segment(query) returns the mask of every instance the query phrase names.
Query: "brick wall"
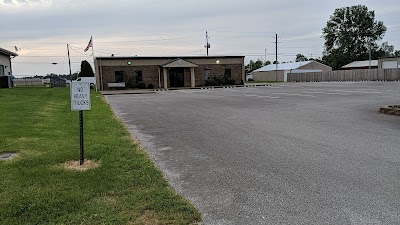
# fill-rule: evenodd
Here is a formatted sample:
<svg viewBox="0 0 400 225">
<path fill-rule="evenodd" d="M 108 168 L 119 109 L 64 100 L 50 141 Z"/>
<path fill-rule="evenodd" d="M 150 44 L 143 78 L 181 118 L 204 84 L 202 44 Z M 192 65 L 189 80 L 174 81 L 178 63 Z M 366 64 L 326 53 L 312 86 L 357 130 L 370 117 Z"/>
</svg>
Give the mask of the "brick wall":
<svg viewBox="0 0 400 225">
<path fill-rule="evenodd" d="M 103 81 L 103 90 L 107 90 L 108 88 L 107 83 L 115 83 L 115 71 L 123 71 L 123 80 L 126 84 L 128 82 L 130 78 L 134 76 L 136 70 L 137 71 L 142 71 L 142 75 L 143 81 L 146 85 L 146 88 L 149 84 L 153 84 L 153 85 L 156 89 L 158 86 L 158 76 L 159 78 L 158 70 L 158 66 L 118 66 L 114 67 L 102 67 Z M 162 79 L 162 70 L 161 72 L 161 77 Z M 163 82 L 163 79 L 160 81 Z"/>
<path fill-rule="evenodd" d="M 131 76 L 132 78 L 135 72 L 136 71 L 142 71 L 143 82 L 146 84 L 146 88 L 150 83 L 156 88 L 158 88 L 158 83 L 159 75 L 158 66 L 135 66 L 129 65 L 131 66 L 102 66 L 102 75 L 103 79 L 102 81 L 103 85 L 102 89 L 105 90 L 109 89 L 107 83 L 115 83 L 115 71 L 123 71 L 123 80 L 126 84 L 129 80 Z M 240 84 L 242 80 L 242 70 L 243 72 L 242 64 L 212 64 L 208 65 L 200 65 L 195 68 L 195 86 L 205 86 L 205 69 L 211 69 L 211 77 L 223 77 L 226 69 L 231 69 L 231 78 L 235 80 L 235 84 Z M 190 68 L 184 68 L 184 87 L 191 87 L 191 73 Z M 161 77 L 161 86 L 163 86 L 163 70 L 161 67 Z M 168 81 L 168 85 L 170 85 L 169 80 Z"/>
<path fill-rule="evenodd" d="M 224 77 L 225 69 L 231 69 L 231 78 L 235 80 L 235 84 L 240 84 L 242 80 L 242 66 L 241 64 L 237 64 L 223 65 L 221 64 L 217 65 L 213 64 L 215 65 L 199 65 L 196 69 L 195 67 L 196 82 L 196 86 L 204 86 L 205 84 L 205 70 L 207 69 L 211 69 L 211 77 L 215 76 L 220 78 Z"/>
</svg>

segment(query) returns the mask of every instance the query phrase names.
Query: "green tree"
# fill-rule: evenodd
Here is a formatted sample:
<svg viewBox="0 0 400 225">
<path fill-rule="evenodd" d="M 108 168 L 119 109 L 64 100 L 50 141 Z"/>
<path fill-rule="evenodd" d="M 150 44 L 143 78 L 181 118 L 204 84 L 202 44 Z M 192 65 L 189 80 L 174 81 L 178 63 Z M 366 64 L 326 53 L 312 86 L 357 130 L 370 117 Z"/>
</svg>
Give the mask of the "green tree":
<svg viewBox="0 0 400 225">
<path fill-rule="evenodd" d="M 388 42 L 385 42 L 381 44 L 377 50 L 373 49 L 372 51 L 372 55 L 376 58 L 383 57 L 389 57 L 396 56 L 395 53 L 394 47 L 393 45 L 389 45 Z"/>
<path fill-rule="evenodd" d="M 246 74 L 252 72 L 254 67 L 254 62 L 255 61 L 251 60 L 249 62 L 245 67 Z"/>
<path fill-rule="evenodd" d="M 76 72 L 72 74 L 71 73 L 71 78 L 68 74 L 68 76 L 69 81 L 70 79 L 75 80 L 77 79 L 79 74 Z"/>
<path fill-rule="evenodd" d="M 91 65 L 85 60 L 81 62 L 81 69 L 79 73 L 79 77 L 94 77 L 94 75 Z"/>
<path fill-rule="evenodd" d="M 264 66 L 264 64 L 262 60 L 261 59 L 257 59 L 257 61 L 250 60 L 248 65 L 245 66 L 246 73 L 249 73 L 260 68 Z"/>
<path fill-rule="evenodd" d="M 323 28 L 323 37 L 325 40 L 325 46 L 323 60 L 335 69 L 338 69 L 352 61 L 368 59 L 369 52 L 369 48 L 373 49 L 377 49 L 377 41 L 381 40 L 386 30 L 386 28 L 381 21 L 375 21 L 375 11 L 368 11 L 368 8 L 364 5 L 356 5 L 358 6 L 345 7 L 337 9 L 335 11 L 327 22 L 326 27 Z"/>
<path fill-rule="evenodd" d="M 296 55 L 296 57 L 295 61 L 298 62 L 304 61 L 308 61 L 308 60 L 304 55 L 299 53 L 299 54 Z"/>
<path fill-rule="evenodd" d="M 270 63 L 272 62 L 268 60 L 264 62 L 264 66 L 272 64 Z"/>
</svg>

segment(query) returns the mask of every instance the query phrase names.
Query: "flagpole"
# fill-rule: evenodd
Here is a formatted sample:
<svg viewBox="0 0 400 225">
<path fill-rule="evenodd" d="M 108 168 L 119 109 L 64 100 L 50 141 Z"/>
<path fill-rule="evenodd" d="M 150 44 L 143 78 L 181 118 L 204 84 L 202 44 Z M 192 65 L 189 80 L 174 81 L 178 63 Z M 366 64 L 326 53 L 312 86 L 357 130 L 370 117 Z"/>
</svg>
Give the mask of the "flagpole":
<svg viewBox="0 0 400 225">
<path fill-rule="evenodd" d="M 70 82 L 72 82 L 72 78 L 71 67 L 70 55 L 69 48 L 69 44 L 67 44 L 68 59 L 69 65 L 69 70 Z M 70 86 L 72 85 L 71 83 Z"/>
<path fill-rule="evenodd" d="M 93 42 L 93 38 L 91 34 L 92 49 L 93 63 L 93 68 L 94 66 L 93 70 L 95 71 L 93 71 L 95 76 L 96 82 L 96 86 L 95 84 L 96 88 L 96 93 L 98 89 L 97 87 L 97 83 L 96 68 L 95 61 L 94 50 L 93 46 L 94 46 Z"/>
</svg>

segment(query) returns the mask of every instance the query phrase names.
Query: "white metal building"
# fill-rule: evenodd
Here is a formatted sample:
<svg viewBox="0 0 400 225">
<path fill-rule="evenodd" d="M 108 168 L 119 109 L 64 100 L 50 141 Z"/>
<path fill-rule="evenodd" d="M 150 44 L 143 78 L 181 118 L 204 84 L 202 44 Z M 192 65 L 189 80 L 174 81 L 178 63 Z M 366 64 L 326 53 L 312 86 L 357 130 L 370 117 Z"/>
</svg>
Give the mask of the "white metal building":
<svg viewBox="0 0 400 225">
<path fill-rule="evenodd" d="M 354 61 L 340 68 L 343 69 L 349 70 L 358 69 L 369 69 L 370 65 L 371 67 L 371 69 L 377 69 L 378 67 L 378 60 L 366 60 L 362 61 Z"/>
<path fill-rule="evenodd" d="M 273 64 L 265 66 L 252 72 L 251 74 L 254 80 L 259 81 L 282 81 L 287 82 L 287 77 L 289 73 L 304 73 L 317 72 L 332 71 L 332 68 L 328 66 L 318 62 L 314 61 L 301 61 L 303 62 L 298 62 L 278 64 Z"/>
<path fill-rule="evenodd" d="M 377 61 L 379 61 L 378 66 L 381 69 L 385 69 L 400 68 L 400 57 L 389 57 L 387 58 L 382 58 Z"/>
<path fill-rule="evenodd" d="M 0 76 L 11 76 L 12 74 L 12 68 L 11 61 L 11 57 L 15 57 L 19 55 L 15 53 L 2 48 L 0 48 Z"/>
<path fill-rule="evenodd" d="M 13 87 L 12 76 L 12 69 L 11 58 L 17 56 L 17 54 L 2 48 L 0 48 L 0 88 L 11 88 Z"/>
</svg>

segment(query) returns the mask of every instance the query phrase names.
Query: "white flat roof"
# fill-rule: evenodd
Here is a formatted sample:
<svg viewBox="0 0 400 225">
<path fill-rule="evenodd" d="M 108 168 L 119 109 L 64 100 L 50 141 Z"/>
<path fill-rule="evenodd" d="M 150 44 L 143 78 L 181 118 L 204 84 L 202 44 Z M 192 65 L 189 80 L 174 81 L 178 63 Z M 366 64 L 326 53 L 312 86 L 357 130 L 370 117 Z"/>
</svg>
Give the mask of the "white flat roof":
<svg viewBox="0 0 400 225">
<path fill-rule="evenodd" d="M 310 70 L 302 69 L 294 69 L 296 70 L 291 70 L 291 73 L 309 73 L 318 72 L 322 72 L 322 70 L 316 70 L 308 69 Z"/>
<path fill-rule="evenodd" d="M 278 70 L 292 70 L 297 69 L 302 66 L 306 65 L 314 61 L 304 61 L 300 62 L 286 63 L 278 64 Z M 276 70 L 276 66 L 275 64 L 272 64 L 265 66 L 254 71 L 252 72 L 261 72 L 270 71 L 274 71 Z"/>
<path fill-rule="evenodd" d="M 369 60 L 365 60 L 363 61 L 355 61 L 348 64 L 342 67 L 343 68 L 350 68 L 365 67 L 369 67 Z M 378 60 L 371 60 L 371 66 L 377 67 L 378 65 Z"/>
<path fill-rule="evenodd" d="M 19 55 L 15 53 L 2 48 L 0 48 L 0 53 L 11 56 L 17 56 Z"/>
</svg>

